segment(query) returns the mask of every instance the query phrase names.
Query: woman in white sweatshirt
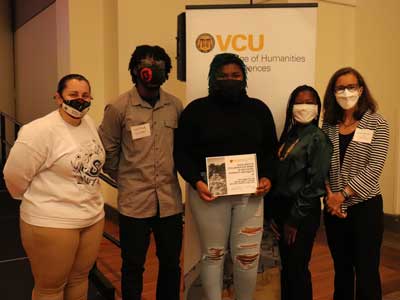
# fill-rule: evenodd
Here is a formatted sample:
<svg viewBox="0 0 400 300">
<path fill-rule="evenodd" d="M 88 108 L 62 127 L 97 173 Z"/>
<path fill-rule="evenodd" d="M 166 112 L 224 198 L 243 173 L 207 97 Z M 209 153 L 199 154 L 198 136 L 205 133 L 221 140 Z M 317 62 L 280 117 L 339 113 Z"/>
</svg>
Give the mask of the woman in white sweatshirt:
<svg viewBox="0 0 400 300">
<path fill-rule="evenodd" d="M 89 109 L 92 98 L 90 84 L 86 78 L 77 74 L 70 74 L 60 80 L 55 97 L 58 109 L 43 117 L 27 124 L 21 128 L 16 141 L 11 150 L 4 169 L 4 177 L 8 190 L 14 198 L 22 200 L 20 208 L 20 226 L 22 243 L 30 261 L 35 283 L 32 295 L 32 300 L 80 300 L 87 299 L 88 274 L 95 261 L 102 236 L 104 221 L 103 199 L 101 194 L 98 175 L 104 162 L 104 150 L 92 119 L 85 114 Z"/>
</svg>

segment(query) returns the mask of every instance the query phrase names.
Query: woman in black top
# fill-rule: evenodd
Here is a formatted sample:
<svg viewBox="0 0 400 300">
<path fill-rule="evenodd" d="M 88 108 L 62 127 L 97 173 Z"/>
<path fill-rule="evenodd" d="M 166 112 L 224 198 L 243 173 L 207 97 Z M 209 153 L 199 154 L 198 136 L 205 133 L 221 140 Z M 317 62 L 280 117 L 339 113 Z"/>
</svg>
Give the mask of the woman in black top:
<svg viewBox="0 0 400 300">
<path fill-rule="evenodd" d="M 246 96 L 246 68 L 242 60 L 237 55 L 226 53 L 216 55 L 210 66 L 209 79 L 209 96 L 192 101 L 182 113 L 175 136 L 176 140 L 174 152 L 175 164 L 182 177 L 193 187 L 189 191 L 189 202 L 199 233 L 202 249 L 201 274 L 202 284 L 208 300 L 221 300 L 223 264 L 229 241 L 233 264 L 235 296 L 237 300 L 251 300 L 255 289 L 263 222 L 263 201 L 262 196 L 270 190 L 273 177 L 277 140 L 274 123 L 270 110 L 262 101 Z M 206 157 L 236 155 L 242 154 L 257 154 L 259 185 L 253 194 L 215 197 L 208 189 L 204 175 L 206 171 Z"/>
<path fill-rule="evenodd" d="M 318 127 L 318 123 L 321 107 L 320 99 L 317 92 L 312 87 L 304 85 L 296 88 L 290 96 L 287 108 L 285 126 L 279 142 L 280 147 L 278 153 L 279 163 L 276 184 L 272 193 L 273 209 L 273 222 L 272 228 L 278 236 L 282 267 L 281 278 L 281 300 L 312 300 L 312 288 L 311 275 L 308 268 L 315 236 L 319 226 L 321 208 L 320 197 L 325 194 L 325 180 L 327 179 L 332 149 L 331 145 L 327 137 Z"/>
</svg>

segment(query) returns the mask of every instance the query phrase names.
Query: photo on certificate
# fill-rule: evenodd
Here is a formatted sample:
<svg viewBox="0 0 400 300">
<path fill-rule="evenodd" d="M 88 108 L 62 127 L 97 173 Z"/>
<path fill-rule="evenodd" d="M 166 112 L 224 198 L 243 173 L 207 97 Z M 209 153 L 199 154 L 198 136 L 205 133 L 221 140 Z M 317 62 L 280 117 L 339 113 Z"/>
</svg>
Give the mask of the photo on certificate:
<svg viewBox="0 0 400 300">
<path fill-rule="evenodd" d="M 258 175 L 256 154 L 246 154 L 242 155 L 238 155 L 214 157 L 206 157 L 207 175 L 207 180 L 209 191 L 215 196 L 233 195 L 242 194 L 250 194 L 255 193 L 258 185 Z"/>
<path fill-rule="evenodd" d="M 209 191 L 216 196 L 225 195 L 228 193 L 227 189 L 226 166 L 225 161 L 225 157 L 211 157 L 206 159 L 207 163 L 207 179 Z"/>
</svg>

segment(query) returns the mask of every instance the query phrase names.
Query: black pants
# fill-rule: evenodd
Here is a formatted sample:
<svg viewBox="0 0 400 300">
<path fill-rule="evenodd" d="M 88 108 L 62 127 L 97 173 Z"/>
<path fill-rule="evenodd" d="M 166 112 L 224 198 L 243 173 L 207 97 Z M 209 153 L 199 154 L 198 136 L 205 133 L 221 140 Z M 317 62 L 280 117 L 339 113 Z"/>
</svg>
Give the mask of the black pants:
<svg viewBox="0 0 400 300">
<path fill-rule="evenodd" d="M 316 233 L 320 225 L 321 207 L 316 207 L 308 217 L 304 219 L 297 229 L 296 239 L 294 244 L 288 246 L 284 240 L 283 231 L 283 224 L 279 224 L 281 235 L 279 246 L 282 267 L 281 276 L 281 300 L 312 300 L 312 287 L 311 274 L 309 270 L 309 264 Z"/>
<path fill-rule="evenodd" d="M 380 195 L 361 203 L 353 206 L 349 208 L 347 218 L 340 219 L 325 212 L 324 218 L 328 243 L 334 263 L 335 274 L 334 287 L 334 300 L 382 300 L 380 275 L 379 274 L 380 251 L 383 234 L 383 215 L 382 198 Z"/>
<path fill-rule="evenodd" d="M 149 218 L 139 219 L 125 216 L 120 213 L 119 217 L 122 264 L 122 300 L 140 300 L 143 287 L 143 275 L 146 256 L 150 241 L 150 235 L 153 231 L 156 245 L 156 252 L 159 262 L 159 269 L 157 283 L 156 300 L 179 300 L 180 290 L 180 278 L 181 272 L 180 265 L 180 256 L 182 244 L 182 215 L 180 214 L 162 218 L 158 216 Z"/>
</svg>

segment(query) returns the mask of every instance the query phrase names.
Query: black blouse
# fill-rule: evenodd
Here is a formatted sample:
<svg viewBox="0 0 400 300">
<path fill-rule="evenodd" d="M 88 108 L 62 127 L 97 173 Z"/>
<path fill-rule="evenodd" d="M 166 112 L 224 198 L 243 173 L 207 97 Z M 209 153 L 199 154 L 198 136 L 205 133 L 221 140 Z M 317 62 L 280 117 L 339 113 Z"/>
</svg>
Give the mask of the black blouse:
<svg viewBox="0 0 400 300">
<path fill-rule="evenodd" d="M 339 142 L 340 160 L 340 166 L 341 166 L 344 160 L 345 155 L 347 148 L 351 141 L 354 135 L 355 130 L 352 133 L 344 135 L 339 133 Z"/>
</svg>

